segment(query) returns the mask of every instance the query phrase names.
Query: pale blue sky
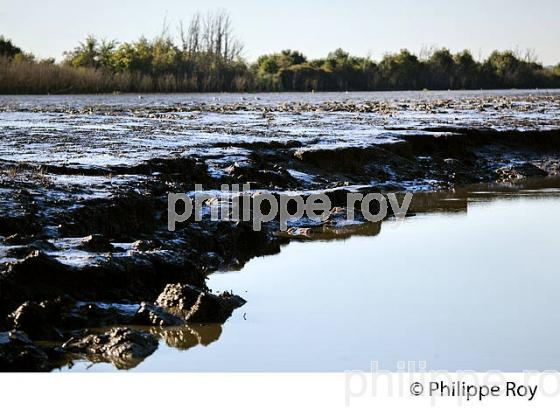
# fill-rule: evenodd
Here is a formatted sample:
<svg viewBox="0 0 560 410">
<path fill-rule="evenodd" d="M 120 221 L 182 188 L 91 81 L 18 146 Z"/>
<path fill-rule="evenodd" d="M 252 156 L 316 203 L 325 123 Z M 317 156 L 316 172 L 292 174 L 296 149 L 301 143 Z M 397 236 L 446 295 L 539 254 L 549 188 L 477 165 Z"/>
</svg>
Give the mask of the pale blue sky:
<svg viewBox="0 0 560 410">
<path fill-rule="evenodd" d="M 110 39 L 125 41 L 136 39 L 141 33 L 151 37 L 159 33 L 166 15 L 173 29 L 180 19 L 187 21 L 196 10 L 204 12 L 219 9 L 229 9 L 237 35 L 245 44 L 245 57 L 252 61 L 259 55 L 287 48 L 298 49 L 310 57 L 319 57 L 340 46 L 356 55 L 370 55 L 377 60 L 386 52 L 393 52 L 405 47 L 417 53 L 424 47 L 447 46 L 453 51 L 469 48 L 476 57 L 485 56 L 494 49 L 532 49 L 546 65 L 560 63 L 560 0 L 391 0 L 345 0 L 341 1 L 285 0 L 272 2 L 253 0 L 236 1 L 218 0 L 191 1 L 185 0 L 161 0 L 157 1 L 129 0 L 94 0 L 88 1 L 66 0 L 1 0 L 0 17 L 0 33 L 12 39 L 16 44 L 40 57 L 54 56 L 60 58 L 63 51 L 72 48 L 89 33 Z"/>
</svg>

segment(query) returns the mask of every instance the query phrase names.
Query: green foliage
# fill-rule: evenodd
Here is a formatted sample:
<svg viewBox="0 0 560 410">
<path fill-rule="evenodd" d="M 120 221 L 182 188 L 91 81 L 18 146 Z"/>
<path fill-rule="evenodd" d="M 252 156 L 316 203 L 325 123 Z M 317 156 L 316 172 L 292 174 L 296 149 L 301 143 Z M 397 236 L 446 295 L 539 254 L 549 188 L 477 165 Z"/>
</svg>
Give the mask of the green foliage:
<svg viewBox="0 0 560 410">
<path fill-rule="evenodd" d="M 416 56 L 412 54 L 404 48 L 399 54 L 387 54 L 380 63 L 379 66 L 381 73 L 382 84 L 386 84 L 385 88 L 402 90 L 405 89 L 415 89 L 422 88 L 419 78 L 423 69 L 422 65 Z"/>
<path fill-rule="evenodd" d="M 22 52 L 22 50 L 18 47 L 13 44 L 10 39 L 5 39 L 4 36 L 0 36 L 0 56 L 4 56 L 9 58 L 13 58 L 15 55 L 23 53 Z"/>
<path fill-rule="evenodd" d="M 474 59 L 470 51 L 466 50 L 454 55 L 455 79 L 454 87 L 460 89 L 468 89 L 475 88 L 479 81 L 480 71 L 480 66 Z"/>
<path fill-rule="evenodd" d="M 304 71 L 308 72 L 302 76 L 312 77 L 310 68 L 307 64 L 307 58 L 300 52 L 287 49 L 277 53 L 260 56 L 257 61 L 253 69 L 262 88 L 277 91 L 285 89 L 288 83 L 287 89 L 294 89 L 294 85 L 299 83 L 300 72 Z M 308 78 L 306 84 L 313 81 Z"/>
<path fill-rule="evenodd" d="M 560 66 L 545 68 L 536 62 L 530 52 L 523 58 L 513 51 L 494 51 L 485 61 L 477 62 L 468 50 L 453 54 L 445 48 L 422 54 L 422 59 L 405 49 L 393 54 L 386 54 L 378 64 L 369 58 L 353 56 L 339 47 L 324 58 L 309 60 L 300 51 L 288 50 L 261 56 L 250 66 L 241 58 L 242 44 L 233 36 L 228 14 L 223 13 L 205 15 L 195 15 L 186 31 L 181 25 L 180 45 L 176 45 L 165 29 L 160 36 L 153 39 L 142 37 L 132 42 L 117 43 L 113 40 L 100 40 L 90 35 L 74 49 L 66 53 L 62 64 L 55 64 L 54 59 L 35 61 L 33 55 L 25 53 L 9 41 L 0 36 L 0 58 L 5 75 L 0 80 L 0 92 L 69 92 L 156 91 L 160 92 L 255 91 L 311 91 L 455 89 L 560 87 Z M 30 77 L 25 81 L 24 74 Z"/>
<path fill-rule="evenodd" d="M 495 74 L 499 77 L 504 77 L 509 74 L 516 70 L 520 62 L 517 58 L 512 51 L 498 52 L 500 51 L 494 51 L 488 58 L 486 62 L 491 68 Z"/>
<path fill-rule="evenodd" d="M 65 65 L 75 68 L 84 68 L 98 70 L 109 76 L 129 74 L 133 77 L 142 78 L 144 84 L 149 79 L 158 91 L 236 91 L 253 86 L 253 74 L 241 58 L 242 45 L 233 35 L 228 14 L 221 12 L 205 16 L 195 15 L 186 32 L 181 25 L 181 47 L 176 45 L 165 28 L 161 35 L 151 40 L 141 36 L 137 41 L 119 44 L 115 41 L 98 40 L 93 36 L 89 36 L 73 50 L 65 54 Z"/>
<path fill-rule="evenodd" d="M 434 52 L 426 62 L 426 68 L 429 74 L 429 81 L 433 84 L 432 88 L 445 89 L 450 89 L 454 87 L 455 77 L 455 61 L 451 53 L 448 49 L 444 48 Z"/>
<path fill-rule="evenodd" d="M 80 42 L 78 46 L 72 51 L 65 53 L 65 62 L 69 65 L 76 68 L 79 67 L 97 67 L 98 65 L 99 54 L 98 43 L 97 39 L 93 35 L 89 35 L 84 42 Z"/>
<path fill-rule="evenodd" d="M 301 53 L 297 51 L 288 50 L 284 50 L 278 53 L 260 56 L 257 61 L 257 68 L 260 73 L 265 74 L 277 74 L 280 70 L 288 68 L 292 66 L 303 64 L 307 61 L 306 57 Z"/>
</svg>

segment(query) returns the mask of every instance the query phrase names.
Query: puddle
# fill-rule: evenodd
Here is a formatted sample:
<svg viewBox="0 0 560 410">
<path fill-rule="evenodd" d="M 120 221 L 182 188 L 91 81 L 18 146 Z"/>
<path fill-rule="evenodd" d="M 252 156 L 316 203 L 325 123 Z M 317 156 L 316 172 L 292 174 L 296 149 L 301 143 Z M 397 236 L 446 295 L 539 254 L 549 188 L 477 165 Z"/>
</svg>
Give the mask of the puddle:
<svg viewBox="0 0 560 410">
<path fill-rule="evenodd" d="M 160 329 L 160 348 L 132 370 L 139 371 L 341 371 L 353 369 L 369 370 L 372 361 L 377 361 L 380 368 L 395 371 L 401 361 L 425 361 L 428 369 L 489 371 L 559 370 L 560 318 L 558 251 L 558 228 L 560 224 L 560 193 L 556 189 L 531 190 L 501 194 L 486 189 L 469 194 L 467 200 L 443 201 L 442 209 L 408 218 L 397 228 L 394 221 L 387 221 L 371 236 L 356 236 L 340 241 L 294 241 L 283 248 L 281 254 L 253 259 L 240 271 L 214 273 L 207 283 L 214 291 L 230 290 L 248 300 L 223 326 L 206 326 Z M 114 366 L 77 361 L 63 371 L 115 371 Z"/>
</svg>

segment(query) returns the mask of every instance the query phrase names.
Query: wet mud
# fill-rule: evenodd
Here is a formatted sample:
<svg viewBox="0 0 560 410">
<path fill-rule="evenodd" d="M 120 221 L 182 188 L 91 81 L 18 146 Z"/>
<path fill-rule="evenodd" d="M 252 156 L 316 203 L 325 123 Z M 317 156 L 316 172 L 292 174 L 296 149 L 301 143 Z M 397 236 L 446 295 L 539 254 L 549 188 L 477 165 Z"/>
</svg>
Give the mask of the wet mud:
<svg viewBox="0 0 560 410">
<path fill-rule="evenodd" d="M 346 224 L 346 194 L 350 192 L 416 192 L 410 213 L 461 209 L 461 200 L 444 201 L 471 184 L 492 184 L 509 190 L 530 181 L 549 181 L 560 173 L 560 95 L 550 91 L 532 94 L 390 99 L 345 98 L 324 101 L 297 97 L 279 102 L 275 96 L 198 97 L 191 101 L 141 101 L 115 97 L 115 102 L 76 97 L 0 99 L 0 370 L 48 371 L 78 360 L 111 363 L 120 370 L 134 367 L 156 350 L 160 340 L 181 350 L 217 340 L 232 311 L 247 302 L 234 294 L 214 294 L 206 285 L 206 277 L 216 270 L 238 269 L 253 257 L 277 253 L 291 240 L 340 240 L 351 235 L 377 235 L 381 224 L 366 223 L 357 209 L 357 223 Z M 310 194 L 327 193 L 335 210 L 327 220 L 319 223 L 306 220 L 291 222 L 288 230 L 280 233 L 277 219 L 265 224 L 261 231 L 254 231 L 250 222 L 213 221 L 208 217 L 180 224 L 174 233 L 167 229 L 167 194 L 192 192 L 196 183 L 212 193 L 224 184 L 248 184 L 251 196 L 261 192 Z"/>
</svg>

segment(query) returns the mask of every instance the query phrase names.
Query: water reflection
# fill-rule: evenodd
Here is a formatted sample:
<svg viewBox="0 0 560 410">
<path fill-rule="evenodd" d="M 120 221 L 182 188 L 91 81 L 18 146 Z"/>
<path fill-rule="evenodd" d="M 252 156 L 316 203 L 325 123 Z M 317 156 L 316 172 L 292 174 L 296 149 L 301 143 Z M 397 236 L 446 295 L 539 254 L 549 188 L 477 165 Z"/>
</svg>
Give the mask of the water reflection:
<svg viewBox="0 0 560 410">
<path fill-rule="evenodd" d="M 187 350 L 199 345 L 204 346 L 208 346 L 219 339 L 222 332 L 222 324 L 192 324 L 188 325 L 169 327 L 158 327 L 128 326 L 129 328 L 152 334 L 160 341 L 160 346 L 163 342 L 167 347 L 179 350 Z M 87 369 L 91 369 L 93 366 L 101 364 L 109 364 L 120 370 L 130 370 L 135 368 L 141 364 L 148 357 L 116 356 L 105 356 L 97 354 L 68 354 L 60 358 L 60 367 L 66 367 L 69 371 L 76 366 L 81 369 L 85 363 Z M 104 328 L 102 329 L 96 329 L 93 333 L 101 333 L 112 328 Z"/>
<path fill-rule="evenodd" d="M 207 346 L 218 340 L 222 332 L 222 325 L 218 324 L 198 325 L 187 325 L 189 326 L 171 327 L 166 328 L 158 327 L 150 328 L 149 331 L 165 342 L 167 346 L 181 350 L 186 350 L 198 345 Z"/>
<path fill-rule="evenodd" d="M 508 371 L 560 369 L 557 347 L 560 342 L 560 305 L 557 295 L 560 290 L 560 278 L 557 274 L 557 230 L 560 225 L 560 179 L 541 179 L 510 185 L 483 185 L 447 192 L 415 194 L 411 209 L 415 216 L 406 219 L 397 230 L 394 221 L 345 228 L 340 234 L 344 242 L 331 242 L 332 232 L 318 232 L 317 236 L 286 245 L 280 254 L 251 260 L 240 272 L 216 273 L 209 278 L 209 286 L 216 291 L 232 290 L 249 301 L 222 326 L 187 326 L 176 328 L 152 328 L 148 330 L 161 339 L 159 350 L 133 368 L 140 371 L 341 371 L 351 369 L 368 369 L 372 360 L 380 361 L 382 368 L 394 371 L 397 361 L 426 360 L 430 369 L 486 371 L 492 369 Z M 113 370 L 110 366 L 96 365 L 91 370 Z M 84 364 L 77 363 L 73 370 L 84 370 Z"/>
</svg>

